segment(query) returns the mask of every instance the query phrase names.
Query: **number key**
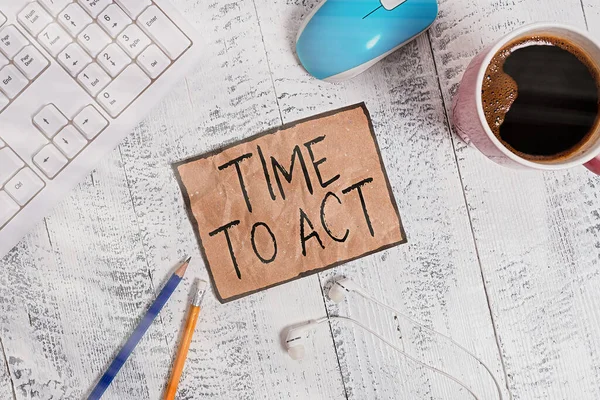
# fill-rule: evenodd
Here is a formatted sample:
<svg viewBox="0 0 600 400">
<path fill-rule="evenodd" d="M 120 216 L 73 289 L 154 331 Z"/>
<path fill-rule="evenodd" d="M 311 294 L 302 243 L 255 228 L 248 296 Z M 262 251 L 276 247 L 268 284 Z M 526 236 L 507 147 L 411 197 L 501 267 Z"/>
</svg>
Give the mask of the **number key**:
<svg viewBox="0 0 600 400">
<path fill-rule="evenodd" d="M 109 6 L 100 14 L 98 18 L 98 22 L 106 31 L 112 38 L 116 38 L 118 34 L 122 32 L 124 28 L 133 22 L 123 11 L 119 6 L 114 4 Z"/>
<path fill-rule="evenodd" d="M 98 64 L 92 63 L 84 69 L 84 71 L 78 75 L 77 79 L 84 87 L 90 95 L 95 96 L 101 90 L 109 83 L 111 79 L 102 69 Z"/>
<path fill-rule="evenodd" d="M 135 25 L 130 25 L 125 31 L 118 36 L 117 40 L 123 49 L 127 52 L 130 57 L 135 58 L 151 43 L 150 39 L 142 32 L 140 28 Z"/>
<path fill-rule="evenodd" d="M 59 12 L 65 8 L 68 4 L 72 2 L 72 0 L 38 0 L 44 7 L 47 11 L 55 17 L 59 14 Z"/>
<path fill-rule="evenodd" d="M 86 12 L 76 3 L 71 4 L 64 10 L 59 14 L 58 19 L 59 23 L 73 36 L 77 36 L 84 28 L 86 26 L 92 22 L 92 20 Z"/>
<path fill-rule="evenodd" d="M 93 18 L 96 18 L 108 5 L 112 3 L 112 0 L 79 0 L 79 2 Z"/>
<path fill-rule="evenodd" d="M 38 39 L 45 49 L 55 58 L 72 40 L 68 33 L 56 23 L 53 23 L 46 27 L 39 36 Z"/>
<path fill-rule="evenodd" d="M 131 63 L 131 59 L 125 53 L 117 44 L 113 43 L 108 46 L 98 57 L 98 62 L 113 78 L 117 76 L 125 67 Z"/>
<path fill-rule="evenodd" d="M 94 24 L 88 26 L 78 37 L 79 42 L 88 52 L 92 57 L 96 57 L 104 47 L 105 47 L 111 42 L 110 38 L 98 25 Z"/>
<path fill-rule="evenodd" d="M 74 77 L 82 71 L 88 64 L 92 62 L 91 57 L 76 43 L 71 43 L 63 52 L 59 54 L 58 59 L 59 63 Z"/>
</svg>

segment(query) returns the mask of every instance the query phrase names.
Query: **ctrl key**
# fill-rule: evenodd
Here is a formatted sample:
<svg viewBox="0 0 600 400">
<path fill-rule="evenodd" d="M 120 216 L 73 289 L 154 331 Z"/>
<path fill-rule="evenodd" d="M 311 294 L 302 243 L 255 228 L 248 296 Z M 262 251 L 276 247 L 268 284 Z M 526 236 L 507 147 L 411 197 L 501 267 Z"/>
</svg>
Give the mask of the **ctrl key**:
<svg viewBox="0 0 600 400">
<path fill-rule="evenodd" d="M 10 197 L 4 190 L 0 190 L 0 228 L 6 224 L 19 210 L 20 208 Z"/>
<path fill-rule="evenodd" d="M 20 171 L 6 184 L 5 189 L 8 194 L 21 206 L 26 205 L 44 186 L 44 182 L 29 168 L 25 168 Z"/>
</svg>

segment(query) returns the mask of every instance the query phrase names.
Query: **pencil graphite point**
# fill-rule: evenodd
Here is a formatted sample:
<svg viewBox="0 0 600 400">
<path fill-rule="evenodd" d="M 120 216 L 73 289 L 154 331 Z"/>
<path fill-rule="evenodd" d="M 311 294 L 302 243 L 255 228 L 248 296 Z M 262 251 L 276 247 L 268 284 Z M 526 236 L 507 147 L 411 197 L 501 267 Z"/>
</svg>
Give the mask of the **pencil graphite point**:
<svg viewBox="0 0 600 400">
<path fill-rule="evenodd" d="M 184 276 L 188 266 L 191 259 L 191 257 L 188 257 L 182 264 L 174 273 L 180 277 L 182 277 Z"/>
</svg>

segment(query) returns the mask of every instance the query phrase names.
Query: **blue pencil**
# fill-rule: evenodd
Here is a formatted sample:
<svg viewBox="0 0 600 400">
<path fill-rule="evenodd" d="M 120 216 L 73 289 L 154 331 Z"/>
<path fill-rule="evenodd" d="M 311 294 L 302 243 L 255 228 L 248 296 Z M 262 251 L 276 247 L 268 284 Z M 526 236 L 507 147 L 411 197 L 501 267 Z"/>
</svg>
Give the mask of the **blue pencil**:
<svg viewBox="0 0 600 400">
<path fill-rule="evenodd" d="M 89 396 L 87 400 L 96 400 L 100 399 L 133 351 L 139 342 L 143 337 L 151 325 L 181 281 L 189 264 L 191 256 L 177 269 L 163 288 L 137 327 L 110 365 L 102 377 Z"/>
</svg>

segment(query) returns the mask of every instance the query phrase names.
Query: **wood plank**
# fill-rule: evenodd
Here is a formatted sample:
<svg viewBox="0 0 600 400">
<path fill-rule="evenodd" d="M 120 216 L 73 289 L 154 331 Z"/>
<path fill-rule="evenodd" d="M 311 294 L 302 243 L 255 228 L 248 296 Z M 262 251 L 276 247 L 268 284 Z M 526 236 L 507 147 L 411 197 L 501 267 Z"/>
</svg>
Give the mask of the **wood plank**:
<svg viewBox="0 0 600 400">
<path fill-rule="evenodd" d="M 135 218 L 118 149 L 110 155 L 88 179 L 81 184 L 15 249 L 4 258 L 0 277 L 3 341 L 18 399 L 81 398 L 88 392 L 154 295 L 144 257 L 137 225 L 131 223 Z M 170 361 L 161 326 L 156 324 L 108 393 L 106 398 L 157 398 L 160 394 L 165 366 Z"/>
<path fill-rule="evenodd" d="M 372 293 L 426 324 L 456 339 L 484 359 L 502 382 L 503 373 L 483 286 L 464 199 L 427 36 L 422 36 L 356 79 L 339 85 L 334 85 L 312 79 L 299 65 L 291 49 L 302 20 L 319 1 L 297 2 L 257 0 L 257 7 L 279 103 L 285 122 L 365 100 L 371 112 L 383 157 L 407 232 L 410 243 L 321 274 L 321 282 L 325 284 L 335 276 L 348 275 Z M 415 367 L 371 336 L 351 327 L 334 323 L 333 330 L 348 397 L 353 399 L 440 398 L 467 398 L 468 394 L 444 378 Z M 497 398 L 491 380 L 474 361 L 401 322 L 404 338 L 401 343 L 410 353 L 441 367 L 468 382 L 482 398 Z M 398 323 L 389 313 L 355 297 L 337 306 L 327 301 L 330 314 L 350 315 L 383 333 L 392 340 L 398 336 Z M 322 359 L 320 353 L 310 353 L 307 357 Z"/>
<path fill-rule="evenodd" d="M 1 340 L 0 343 L 0 398 L 10 400 L 16 400 L 13 390 L 12 383 L 8 368 L 8 359 L 5 358 L 4 350 Z"/>
<path fill-rule="evenodd" d="M 515 399 L 596 399 L 600 396 L 598 362 L 600 342 L 597 333 L 599 329 L 597 296 L 593 296 L 599 283 L 598 262 L 598 211 L 600 204 L 597 192 L 598 179 L 582 168 L 562 172 L 548 173 L 509 170 L 492 163 L 454 137 L 459 165 L 488 294 L 511 389 Z M 535 2 L 500 2 L 489 0 L 477 2 L 477 7 L 469 0 L 442 1 L 439 19 L 431 30 L 432 42 L 443 91 L 446 109 L 450 111 L 451 98 L 470 59 L 487 44 L 527 22 L 540 21 L 559 21 L 585 28 L 581 4 L 578 0 Z"/>
<path fill-rule="evenodd" d="M 598 23 L 600 20 L 600 5 L 597 1 L 593 0 L 580 0 L 583 6 L 587 29 L 594 35 L 596 39 L 600 39 L 600 24 Z"/>
<path fill-rule="evenodd" d="M 188 277 L 197 276 L 208 279 L 171 165 L 181 159 L 203 153 L 244 137 L 257 133 L 281 123 L 253 3 L 243 1 L 215 2 L 192 2 L 181 0 L 174 2 L 195 24 L 206 39 L 205 56 L 197 71 L 176 87 L 173 92 L 134 133 L 121 147 L 135 209 L 153 282 L 166 274 L 169 261 L 185 253 L 195 256 Z M 329 399 L 344 398 L 342 382 L 331 337 L 320 336 L 308 344 L 308 350 L 324 354 L 322 359 L 309 358 L 302 367 L 291 361 L 280 345 L 280 332 L 286 325 L 325 315 L 318 278 L 313 277 L 224 305 L 219 305 L 213 296 L 207 295 L 180 390 L 181 398 L 209 397 L 245 399 L 268 398 L 296 398 Z M 169 350 L 174 352 L 188 299 L 188 281 L 163 311 L 162 318 Z"/>
</svg>

